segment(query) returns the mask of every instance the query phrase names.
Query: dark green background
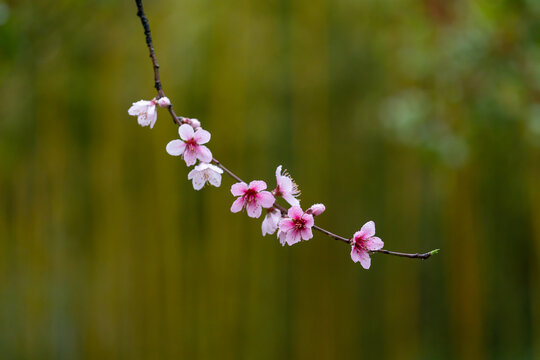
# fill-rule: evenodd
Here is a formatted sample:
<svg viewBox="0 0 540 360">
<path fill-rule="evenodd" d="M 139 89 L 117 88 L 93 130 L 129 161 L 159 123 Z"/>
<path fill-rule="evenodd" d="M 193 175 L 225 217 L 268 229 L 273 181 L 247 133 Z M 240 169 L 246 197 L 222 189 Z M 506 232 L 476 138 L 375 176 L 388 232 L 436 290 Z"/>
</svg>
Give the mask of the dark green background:
<svg viewBox="0 0 540 360">
<path fill-rule="evenodd" d="M 133 0 L 0 1 L 0 355 L 1 359 L 536 359 L 540 358 L 540 2 L 536 0 L 212 0 L 146 1 L 165 90 L 180 115 L 198 118 L 213 135 L 209 145 L 216 157 L 247 180 L 263 179 L 273 186 L 275 166 L 283 163 L 300 185 L 304 207 L 320 201 L 328 207 L 316 223 L 349 237 L 368 220 L 375 220 L 378 234 L 390 250 L 413 252 L 442 248 L 440 254 L 425 262 L 375 255 L 369 272 L 351 261 L 348 246 L 318 234 L 309 242 L 283 248 L 274 236 L 261 237 L 259 221 L 231 212 L 230 179 L 224 178 L 222 187 L 193 191 L 184 161 L 166 154 L 165 144 L 178 136 L 167 112 L 160 110 L 155 129 L 142 128 L 126 112 L 133 101 L 154 97 L 151 65 Z"/>
</svg>

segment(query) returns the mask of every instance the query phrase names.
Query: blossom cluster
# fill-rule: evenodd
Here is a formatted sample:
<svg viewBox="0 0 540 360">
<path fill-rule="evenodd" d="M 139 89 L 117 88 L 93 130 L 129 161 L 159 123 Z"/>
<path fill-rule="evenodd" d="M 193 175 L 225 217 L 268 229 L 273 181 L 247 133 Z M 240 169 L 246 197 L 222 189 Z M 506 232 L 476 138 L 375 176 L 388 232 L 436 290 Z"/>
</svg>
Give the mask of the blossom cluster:
<svg viewBox="0 0 540 360">
<path fill-rule="evenodd" d="M 323 204 L 315 204 L 304 211 L 301 206 L 299 198 L 300 192 L 298 187 L 290 175 L 280 165 L 275 169 L 276 185 L 272 191 L 267 191 L 267 182 L 260 180 L 253 180 L 248 184 L 242 181 L 232 184 L 230 191 L 235 198 L 229 211 L 236 213 L 241 212 L 244 208 L 249 217 L 258 218 L 262 215 L 264 208 L 265 214 L 261 227 L 263 236 L 276 233 L 278 239 L 282 246 L 287 245 L 291 246 L 302 241 L 309 241 L 313 236 L 312 230 L 315 226 L 314 218 L 322 214 L 326 209 Z M 207 183 L 216 187 L 220 187 L 223 170 L 218 162 L 214 160 L 211 150 L 205 145 L 211 140 L 211 134 L 202 128 L 200 122 L 196 119 L 183 118 L 178 130 L 180 139 L 175 139 L 166 144 L 166 151 L 173 156 L 181 156 L 189 168 L 199 162 L 188 174 L 188 180 L 192 180 L 194 190 L 201 190 Z M 368 221 L 349 241 L 351 248 L 351 257 L 354 262 L 359 262 L 363 268 L 369 269 L 371 263 L 370 252 L 382 249 L 384 245 L 381 239 L 375 236 L 375 225 L 373 221 Z M 159 97 L 149 101 L 143 100 L 133 103 L 128 112 L 131 116 L 136 116 L 140 125 L 153 127 L 157 119 L 156 105 L 163 107 L 171 107 L 169 99 L 165 97 Z M 288 205 L 288 209 L 276 202 L 280 198 Z M 214 161 L 219 167 L 210 163 Z"/>
</svg>

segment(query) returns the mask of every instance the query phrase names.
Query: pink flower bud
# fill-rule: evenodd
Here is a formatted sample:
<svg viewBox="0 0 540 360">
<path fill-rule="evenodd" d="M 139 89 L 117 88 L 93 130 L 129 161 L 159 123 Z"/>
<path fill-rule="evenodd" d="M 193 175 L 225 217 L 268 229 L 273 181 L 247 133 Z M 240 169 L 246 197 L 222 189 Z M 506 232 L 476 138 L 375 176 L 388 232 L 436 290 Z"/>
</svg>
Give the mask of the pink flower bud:
<svg viewBox="0 0 540 360">
<path fill-rule="evenodd" d="M 157 100 L 157 104 L 161 107 L 167 107 L 171 105 L 169 98 L 165 97 L 161 97 L 161 98 Z"/>
<path fill-rule="evenodd" d="M 200 122 L 198 119 L 189 119 L 191 126 L 195 129 L 196 129 L 200 127 L 201 127 L 201 123 Z"/>
<path fill-rule="evenodd" d="M 325 211 L 325 206 L 322 204 L 315 204 L 309 208 L 306 212 L 309 213 L 314 214 L 312 215 L 317 216 L 321 214 Z"/>
</svg>

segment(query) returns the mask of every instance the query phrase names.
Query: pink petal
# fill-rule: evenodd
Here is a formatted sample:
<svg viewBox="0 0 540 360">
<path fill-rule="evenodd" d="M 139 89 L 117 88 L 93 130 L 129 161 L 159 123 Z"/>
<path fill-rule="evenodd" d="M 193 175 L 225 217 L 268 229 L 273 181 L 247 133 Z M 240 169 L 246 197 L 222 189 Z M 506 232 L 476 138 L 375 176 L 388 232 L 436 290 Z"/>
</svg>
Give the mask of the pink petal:
<svg viewBox="0 0 540 360">
<path fill-rule="evenodd" d="M 171 155 L 174 156 L 178 156 L 184 153 L 185 149 L 185 143 L 180 140 L 173 140 L 168 143 L 166 147 L 166 151 Z"/>
<path fill-rule="evenodd" d="M 247 213 L 249 217 L 256 218 L 260 217 L 260 216 L 262 212 L 262 208 L 258 203 L 254 202 L 251 202 L 246 205 L 246 207 Z"/>
<path fill-rule="evenodd" d="M 305 228 L 301 230 L 301 238 L 304 240 L 308 240 L 312 238 L 313 236 L 313 234 L 311 228 Z"/>
<path fill-rule="evenodd" d="M 355 263 L 360 261 L 360 251 L 356 246 L 352 246 L 351 249 L 351 258 Z"/>
<path fill-rule="evenodd" d="M 361 230 L 358 232 L 359 234 L 358 236 L 363 240 L 365 240 L 375 235 L 375 223 L 372 221 L 368 222 L 362 226 Z M 355 233 L 355 237 L 356 239 L 356 235 Z"/>
<path fill-rule="evenodd" d="M 302 209 L 298 206 L 292 206 L 288 211 L 288 216 L 293 219 L 300 219 L 303 214 L 303 213 Z"/>
<path fill-rule="evenodd" d="M 198 157 L 200 161 L 207 163 L 211 162 L 213 157 L 211 152 L 206 146 L 202 145 L 201 145 L 199 146 L 198 146 L 196 151 L 197 153 L 197 157 Z"/>
<path fill-rule="evenodd" d="M 191 166 L 195 164 L 196 163 L 197 155 L 197 154 L 193 149 L 187 148 L 186 149 L 184 152 L 183 156 L 187 166 Z"/>
<path fill-rule="evenodd" d="M 360 255 L 360 262 L 363 268 L 367 270 L 368 269 L 370 268 L 371 260 L 368 252 L 361 252 Z"/>
<path fill-rule="evenodd" d="M 305 226 L 310 228 L 311 227 L 314 225 L 314 219 L 312 215 L 310 214 L 305 214 L 301 217 L 305 220 Z"/>
<path fill-rule="evenodd" d="M 186 124 L 182 124 L 179 128 L 179 135 L 182 140 L 186 140 L 186 141 L 192 138 L 193 138 L 194 133 L 193 129 L 190 125 Z"/>
<path fill-rule="evenodd" d="M 261 191 L 256 195 L 257 201 L 261 206 L 265 208 L 269 208 L 273 206 L 275 199 L 274 197 L 270 192 L 266 191 Z"/>
<path fill-rule="evenodd" d="M 236 199 L 233 203 L 230 210 L 232 211 L 230 212 L 236 213 L 242 210 L 242 209 L 244 205 L 244 199 L 240 197 L 241 198 Z"/>
<path fill-rule="evenodd" d="M 373 250 L 378 250 L 383 248 L 384 244 L 382 240 L 380 238 L 376 237 L 372 237 L 366 241 L 365 244 L 368 250 L 372 251 Z"/>
<path fill-rule="evenodd" d="M 231 191 L 232 195 L 236 196 L 240 196 L 244 195 L 248 188 L 247 184 L 243 182 L 239 182 L 234 184 L 231 186 Z"/>
<path fill-rule="evenodd" d="M 195 132 L 193 137 L 195 141 L 199 144 L 204 144 L 210 141 L 211 135 L 209 132 L 201 128 L 198 128 Z"/>
<path fill-rule="evenodd" d="M 294 228 L 295 225 L 293 221 L 289 219 L 284 219 L 279 222 L 279 227 L 280 231 L 285 232 L 287 232 Z"/>
<path fill-rule="evenodd" d="M 369 269 L 370 265 L 371 262 L 370 257 L 368 252 L 359 248 L 355 246 L 353 246 L 351 252 L 351 257 L 354 262 L 360 262 L 363 268 L 365 269 Z"/>
<path fill-rule="evenodd" d="M 266 189 L 267 188 L 267 184 L 263 181 L 257 180 L 255 180 L 250 182 L 249 187 L 251 189 L 258 192 Z"/>
<path fill-rule="evenodd" d="M 294 229 L 288 232 L 287 231 L 287 235 L 286 239 L 289 246 L 291 246 L 296 243 L 300 241 L 301 241 L 301 234 L 299 230 Z"/>
</svg>

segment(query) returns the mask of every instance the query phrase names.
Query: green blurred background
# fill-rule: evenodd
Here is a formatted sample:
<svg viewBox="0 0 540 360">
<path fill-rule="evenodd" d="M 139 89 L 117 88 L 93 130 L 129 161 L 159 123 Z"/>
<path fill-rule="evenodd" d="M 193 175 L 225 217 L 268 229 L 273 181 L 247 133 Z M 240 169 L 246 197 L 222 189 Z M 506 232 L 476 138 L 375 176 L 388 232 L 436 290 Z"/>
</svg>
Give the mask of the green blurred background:
<svg viewBox="0 0 540 360">
<path fill-rule="evenodd" d="M 320 201 L 328 207 L 317 223 L 347 237 L 371 219 L 389 250 L 413 252 L 442 248 L 439 255 L 423 262 L 375 254 L 369 272 L 350 261 L 349 247 L 318 234 L 309 242 L 283 248 L 274 236 L 261 237 L 260 220 L 231 212 L 230 180 L 224 177 L 222 187 L 193 191 L 183 160 L 167 155 L 164 145 L 178 134 L 167 112 L 160 110 L 155 129 L 142 128 L 126 111 L 133 101 L 154 97 L 152 71 L 134 0 L 50 1 L 13 0 L 0 3 L 0 359 L 540 359 L 540 2 L 536 0 L 206 0 L 146 0 L 165 91 L 180 115 L 199 118 L 213 136 L 210 146 L 215 156 L 246 180 L 263 179 L 273 186 L 275 166 L 283 163 L 300 185 L 304 207 Z"/>
</svg>

